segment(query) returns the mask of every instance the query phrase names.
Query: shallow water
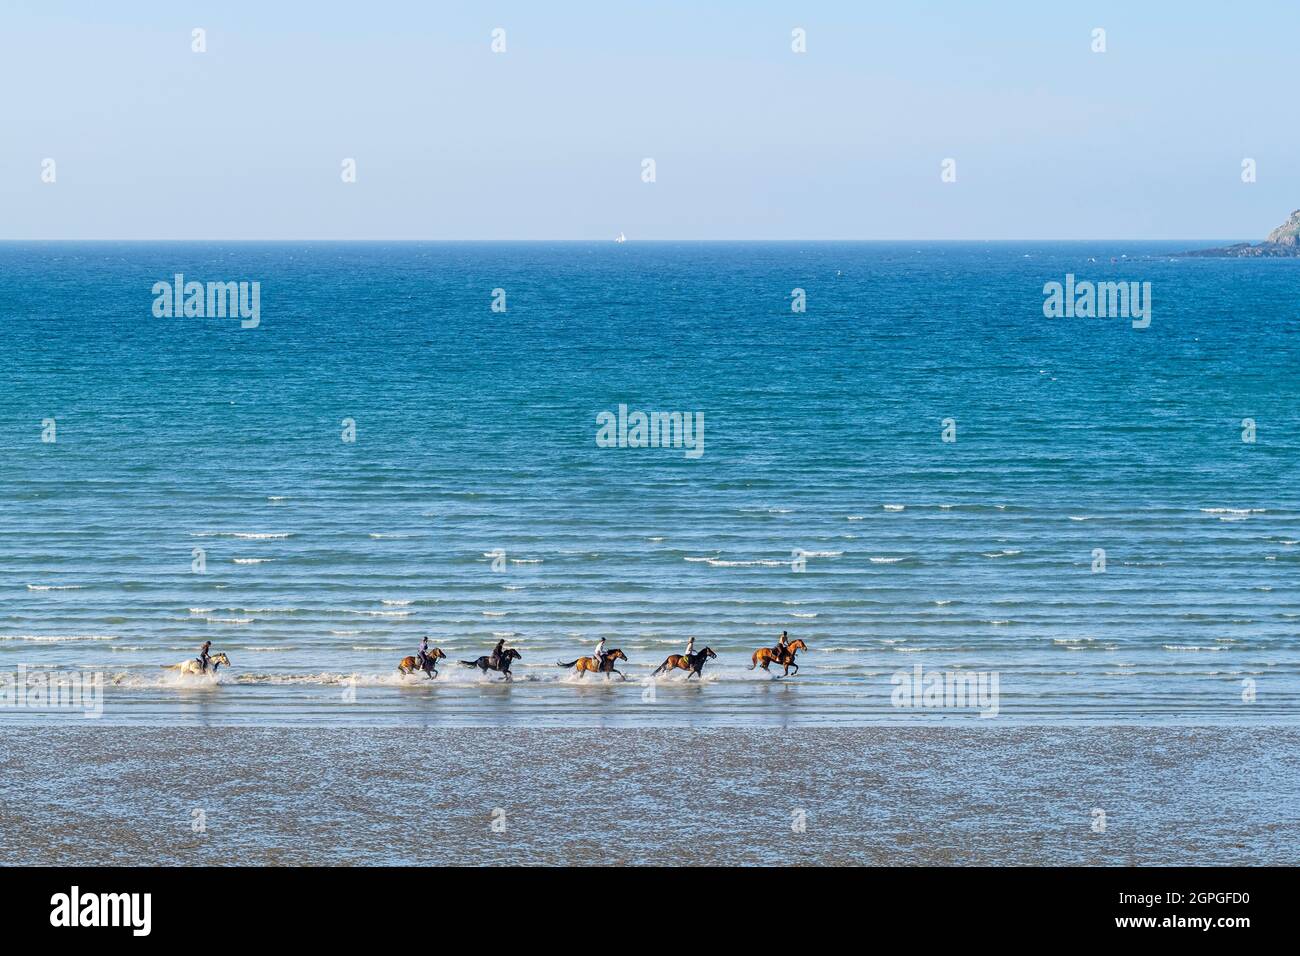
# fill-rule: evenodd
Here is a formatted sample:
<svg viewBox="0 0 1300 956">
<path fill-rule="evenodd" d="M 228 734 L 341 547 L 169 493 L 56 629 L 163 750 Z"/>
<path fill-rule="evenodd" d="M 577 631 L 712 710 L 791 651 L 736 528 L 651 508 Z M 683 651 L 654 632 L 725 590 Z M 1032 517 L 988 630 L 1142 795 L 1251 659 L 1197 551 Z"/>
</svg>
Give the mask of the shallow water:
<svg viewBox="0 0 1300 956">
<path fill-rule="evenodd" d="M 121 723 L 610 726 L 840 725 L 905 720 L 984 721 L 973 708 L 898 709 L 891 679 L 914 668 L 998 674 L 998 723 L 1271 724 L 1294 721 L 1300 701 L 1300 417 L 1296 401 L 1298 263 L 1160 259 L 1165 243 L 0 244 L 0 304 L 7 344 L 0 370 L 0 670 L 97 670 L 109 681 L 102 720 Z M 1042 285 L 1065 276 L 1153 282 L 1153 323 L 1143 331 L 1122 320 L 1043 319 Z M 197 279 L 261 281 L 261 326 L 243 331 L 234 320 L 153 318 L 151 286 L 180 272 Z M 631 409 L 705 413 L 705 450 L 597 447 L 598 412 Z M 502 636 L 525 654 L 509 688 L 448 662 L 433 685 L 393 670 L 426 633 L 454 659 L 478 657 Z M 630 658 L 627 685 L 571 678 L 554 663 L 588 653 L 601 635 Z M 718 653 L 699 687 L 644 678 L 691 634 Z M 783 629 L 809 643 L 797 678 L 780 682 L 745 667 Z M 210 639 L 234 664 L 216 680 L 177 678 L 164 670 Z M 0 722 L 80 721 L 78 713 L 0 707 Z M 808 312 L 789 312 L 794 287 L 807 290 Z M 508 312 L 490 311 L 493 288 L 507 289 Z M 1244 417 L 1257 421 L 1258 441 L 1240 441 Z M 41 443 L 42 420 L 53 417 L 58 441 Z M 947 417 L 957 421 L 956 443 L 939 439 Z M 205 550 L 206 572 L 192 573 L 193 548 Z M 357 441 L 340 440 L 345 418 L 356 420 Z M 1092 572 L 1096 548 L 1106 550 L 1106 572 Z"/>
</svg>

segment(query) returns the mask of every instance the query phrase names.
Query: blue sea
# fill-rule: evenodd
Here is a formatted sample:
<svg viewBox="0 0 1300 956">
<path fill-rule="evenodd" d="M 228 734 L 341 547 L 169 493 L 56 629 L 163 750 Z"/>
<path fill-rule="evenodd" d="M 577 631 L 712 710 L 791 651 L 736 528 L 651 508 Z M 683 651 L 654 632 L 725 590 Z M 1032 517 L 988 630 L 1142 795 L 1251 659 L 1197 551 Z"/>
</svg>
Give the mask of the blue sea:
<svg viewBox="0 0 1300 956">
<path fill-rule="evenodd" d="M 601 727 L 853 725 L 899 722 L 1174 725 L 1295 723 L 1300 693 L 1300 261 L 1172 259 L 1197 243 L 589 243 L 0 243 L 0 672 L 103 674 L 104 723 Z M 1122 318 L 1044 318 L 1044 285 L 1067 277 L 1152 284 L 1149 328 Z M 258 327 L 231 318 L 155 317 L 153 286 L 183 273 L 187 281 L 260 283 Z M 599 416 L 621 408 L 702 419 L 702 450 L 598 444 Z M 997 676 L 997 708 L 898 706 L 897 690 L 920 672 Z M 808 644 L 795 677 L 748 669 L 752 654 L 785 631 Z M 625 682 L 560 669 L 604 638 L 628 657 Z M 699 680 L 649 674 L 691 637 L 716 653 Z M 501 637 L 522 653 L 512 684 L 455 663 L 487 654 Z M 435 681 L 395 671 L 425 634 L 448 654 Z M 184 677 L 160 666 L 193 657 L 205 639 L 232 661 L 215 676 Z M 78 711 L 0 706 L 0 723 L 80 722 Z"/>
</svg>

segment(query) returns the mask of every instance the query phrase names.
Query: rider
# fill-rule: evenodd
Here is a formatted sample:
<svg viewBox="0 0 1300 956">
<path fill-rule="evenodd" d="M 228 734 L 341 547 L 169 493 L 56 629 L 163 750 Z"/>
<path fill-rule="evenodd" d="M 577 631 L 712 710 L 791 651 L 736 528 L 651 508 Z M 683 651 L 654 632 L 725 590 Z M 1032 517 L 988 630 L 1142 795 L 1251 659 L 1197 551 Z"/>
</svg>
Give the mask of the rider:
<svg viewBox="0 0 1300 956">
<path fill-rule="evenodd" d="M 694 655 L 694 637 L 690 635 L 685 650 L 685 657 L 689 659 Z"/>
<path fill-rule="evenodd" d="M 602 637 L 596 646 L 594 652 L 594 657 L 598 672 L 602 671 L 606 655 L 605 645 L 607 641 Z"/>
<path fill-rule="evenodd" d="M 210 659 L 210 654 L 211 640 L 204 642 L 199 652 L 198 660 L 203 674 L 207 671 Z"/>
<path fill-rule="evenodd" d="M 772 650 L 778 662 L 783 662 L 785 655 L 788 651 L 788 637 L 787 632 L 783 630 L 779 638 L 778 643 Z"/>
<path fill-rule="evenodd" d="M 504 651 L 504 637 L 497 642 L 489 657 L 490 666 L 494 669 L 498 668 L 501 662 Z"/>
<path fill-rule="evenodd" d="M 420 667 L 422 669 L 426 666 L 427 660 L 427 653 L 429 649 L 429 639 L 426 634 L 422 640 L 418 654 L 418 658 Z"/>
</svg>

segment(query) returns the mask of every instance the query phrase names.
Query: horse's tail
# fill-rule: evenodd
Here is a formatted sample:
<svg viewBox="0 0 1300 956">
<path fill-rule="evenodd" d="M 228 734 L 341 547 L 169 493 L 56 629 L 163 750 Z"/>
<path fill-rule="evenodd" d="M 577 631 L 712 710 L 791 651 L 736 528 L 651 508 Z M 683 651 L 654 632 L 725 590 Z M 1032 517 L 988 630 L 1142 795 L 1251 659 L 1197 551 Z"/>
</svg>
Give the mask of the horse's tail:
<svg viewBox="0 0 1300 956">
<path fill-rule="evenodd" d="M 751 670 L 755 669 L 758 663 L 759 651 L 756 650 L 752 656 L 752 661 L 751 666 L 747 669 Z"/>
<path fill-rule="evenodd" d="M 465 666 L 470 667 L 474 667 L 478 666 L 478 661 L 463 661 L 463 659 L 460 663 Z"/>
<path fill-rule="evenodd" d="M 175 669 L 179 670 L 185 665 L 181 664 L 168 664 L 166 665 L 158 665 L 163 669 Z"/>
<path fill-rule="evenodd" d="M 659 666 L 652 674 L 651 676 L 656 676 L 662 673 L 667 667 L 669 661 L 666 659 L 664 663 Z"/>
<path fill-rule="evenodd" d="M 567 663 L 561 662 L 557 662 L 557 666 L 563 668 L 571 668 L 575 667 L 579 659 L 576 659 L 572 661 Z"/>
</svg>

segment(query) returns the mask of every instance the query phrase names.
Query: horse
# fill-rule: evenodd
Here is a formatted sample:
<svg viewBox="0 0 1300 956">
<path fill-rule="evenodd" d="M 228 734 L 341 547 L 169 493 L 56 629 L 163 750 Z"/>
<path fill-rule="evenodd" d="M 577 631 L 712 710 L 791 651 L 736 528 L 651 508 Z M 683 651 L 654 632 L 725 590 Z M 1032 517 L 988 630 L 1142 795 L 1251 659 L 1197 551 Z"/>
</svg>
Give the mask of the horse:
<svg viewBox="0 0 1300 956">
<path fill-rule="evenodd" d="M 398 666 L 399 674 L 408 675 L 422 670 L 428 679 L 432 679 L 438 676 L 436 665 L 438 660 L 446 657 L 445 653 L 435 647 L 426 653 L 423 667 L 421 667 L 417 656 L 410 656 L 404 657 Z"/>
<path fill-rule="evenodd" d="M 621 649 L 611 649 L 605 656 L 603 665 L 598 666 L 594 657 L 581 657 L 568 663 L 558 662 L 556 666 L 567 669 L 576 667 L 580 678 L 585 677 L 586 672 L 599 673 L 617 673 L 625 681 L 627 676 L 613 666 L 616 660 L 628 661 Z"/>
<path fill-rule="evenodd" d="M 510 667 L 513 660 L 522 658 L 522 654 L 513 648 L 504 650 L 495 666 L 488 654 L 471 661 L 459 661 L 463 666 L 472 667 L 477 667 L 485 673 L 489 670 L 497 670 L 503 673 L 507 681 L 512 680 L 512 676 L 510 672 Z"/>
<path fill-rule="evenodd" d="M 749 669 L 752 670 L 761 665 L 765 671 L 769 671 L 769 665 L 774 663 L 780 666 L 784 665 L 784 673 L 777 677 L 788 676 L 792 666 L 797 674 L 799 667 L 795 661 L 795 656 L 798 651 L 807 649 L 806 643 L 801 639 L 797 639 L 787 645 L 786 653 L 781 658 L 773 649 L 765 647 L 757 649 L 752 656 L 752 663 Z"/>
<path fill-rule="evenodd" d="M 160 665 L 165 669 L 179 670 L 182 675 L 202 675 L 206 673 L 197 659 L 192 658 L 173 665 Z M 231 666 L 226 653 L 218 653 L 209 658 L 213 675 L 221 665 Z"/>
<path fill-rule="evenodd" d="M 706 661 L 717 656 L 708 646 L 693 655 L 669 655 L 663 664 L 653 672 L 651 676 L 657 676 L 666 670 L 681 669 L 689 671 L 686 681 L 693 675 L 702 679 L 702 670 Z"/>
</svg>

